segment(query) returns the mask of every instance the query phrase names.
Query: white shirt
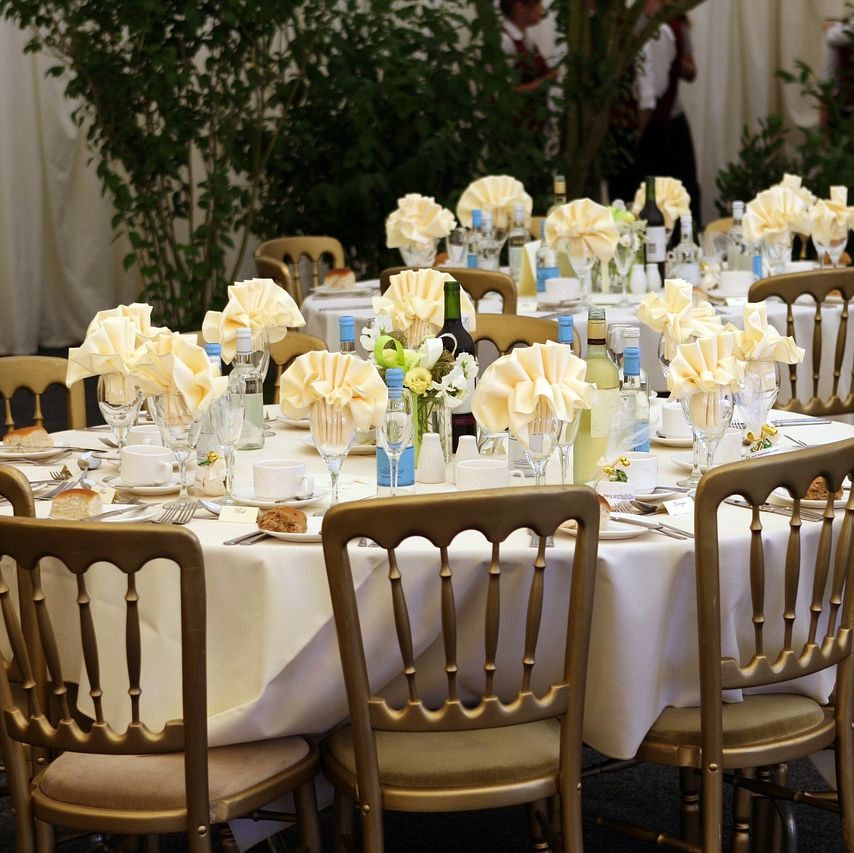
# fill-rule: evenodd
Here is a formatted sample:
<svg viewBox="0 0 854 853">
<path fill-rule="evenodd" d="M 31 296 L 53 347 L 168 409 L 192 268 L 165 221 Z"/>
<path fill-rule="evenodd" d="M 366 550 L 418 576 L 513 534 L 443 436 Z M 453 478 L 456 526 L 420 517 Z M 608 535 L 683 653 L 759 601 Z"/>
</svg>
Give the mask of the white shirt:
<svg viewBox="0 0 854 853">
<path fill-rule="evenodd" d="M 522 40 L 529 51 L 534 48 L 534 44 L 527 34 L 517 27 L 513 22 L 506 18 L 502 18 L 502 24 L 501 45 L 503 54 L 508 57 L 516 57 L 519 55 L 513 40 Z"/>
<path fill-rule="evenodd" d="M 638 59 L 635 81 L 635 92 L 639 109 L 644 110 L 654 110 L 658 100 L 666 93 L 669 83 L 671 65 L 675 61 L 677 52 L 675 35 L 667 24 L 661 26 L 656 36 L 650 39 L 644 44 Z M 674 105 L 671 115 L 676 116 L 682 111 L 677 101 Z"/>
</svg>

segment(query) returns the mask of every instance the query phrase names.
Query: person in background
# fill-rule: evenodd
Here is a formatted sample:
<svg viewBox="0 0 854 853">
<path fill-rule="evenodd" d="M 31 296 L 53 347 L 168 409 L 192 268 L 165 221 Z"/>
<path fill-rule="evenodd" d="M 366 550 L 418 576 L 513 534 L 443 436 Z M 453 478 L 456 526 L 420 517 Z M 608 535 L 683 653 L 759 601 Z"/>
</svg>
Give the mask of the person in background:
<svg viewBox="0 0 854 853">
<path fill-rule="evenodd" d="M 838 106 L 844 119 L 854 115 L 854 14 L 844 21 L 825 21 L 823 25 L 827 55 L 823 78 L 834 83 L 834 93 L 837 99 L 842 99 Z M 827 108 L 822 105 L 820 122 L 821 128 L 827 128 L 829 123 Z"/>
<path fill-rule="evenodd" d="M 527 30 L 540 22 L 544 14 L 543 0 L 500 0 L 500 7 L 502 18 L 502 48 L 504 55 L 513 60 L 512 64 L 520 73 L 521 81 L 513 90 L 519 92 L 535 92 L 547 81 L 557 77 L 559 69 L 550 69 L 531 38 L 527 34 Z"/>
</svg>

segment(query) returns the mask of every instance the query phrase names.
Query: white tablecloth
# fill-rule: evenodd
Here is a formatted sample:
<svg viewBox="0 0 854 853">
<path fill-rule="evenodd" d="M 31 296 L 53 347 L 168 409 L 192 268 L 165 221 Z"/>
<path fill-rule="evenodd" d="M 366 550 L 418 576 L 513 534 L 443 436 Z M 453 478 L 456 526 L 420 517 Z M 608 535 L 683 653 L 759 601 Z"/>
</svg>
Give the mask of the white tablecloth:
<svg viewBox="0 0 854 853">
<path fill-rule="evenodd" d="M 202 513 L 189 526 L 202 542 L 206 561 L 210 740 L 212 746 L 296 733 L 322 733 L 345 718 L 347 711 L 321 546 L 268 539 L 250 546 L 224 546 L 221 542 L 253 528 L 249 524 L 221 522 Z M 693 544 L 645 532 L 636 539 L 600 543 L 584 738 L 595 748 L 614 757 L 632 756 L 645 733 L 665 706 L 698 704 Z M 151 679 L 143 680 L 142 705 L 153 724 L 179 714 L 180 676 L 177 582 L 158 563 L 144 569 L 139 585 L 143 625 L 143 666 L 155 664 Z M 127 721 L 126 675 L 120 652 L 124 642 L 123 582 L 115 575 L 96 567 L 90 582 L 96 624 L 110 633 L 100 641 L 103 681 L 112 685 L 103 698 L 106 715 L 118 726 Z M 390 616 L 385 551 L 353 547 L 353 570 L 362 597 L 372 607 L 367 645 L 376 686 L 383 687 L 400 664 Z M 482 679 L 482 588 L 484 551 L 476 533 L 452 549 L 462 627 L 459 638 L 462 687 Z M 734 614 L 751 608 L 746 577 L 735 577 L 735 568 L 747 560 L 749 512 L 738 508 L 724 507 L 722 553 L 724 570 L 722 612 Z M 309 433 L 277 422 L 264 450 L 238 453 L 238 483 L 249 484 L 252 460 L 266 458 L 300 459 L 322 484 L 327 483 L 321 458 L 303 442 Z M 438 561 L 420 542 L 409 545 L 405 559 L 408 598 L 420 613 L 434 612 L 439 599 Z M 53 573 L 45 580 L 49 606 L 60 628 L 59 640 L 70 679 L 84 671 L 66 639 L 79 629 L 72 582 Z M 352 456 L 344 462 L 342 500 L 373 494 L 374 457 Z M 534 556 L 526 532 L 517 532 L 504 548 L 504 579 L 522 582 Z M 813 443 L 852 437 L 854 428 L 838 423 L 827 426 L 790 427 L 785 432 Z M 768 568 L 785 547 L 788 523 L 785 517 L 764 514 Z M 560 627 L 560 612 L 547 611 L 537 666 L 559 668 L 549 654 Z M 415 616 L 416 648 L 421 659 L 441 653 L 441 637 Z M 681 473 L 671 459 L 673 449 L 658 448 L 660 484 L 673 483 Z M 798 688 L 824 701 L 833 683 L 828 674 L 801 683 Z M 805 523 L 801 535 L 805 563 L 814 552 L 820 525 Z M 570 555 L 574 539 L 558 532 L 550 561 Z M 750 648 L 751 636 L 724 635 L 725 649 Z M 98 445 L 94 433 L 68 433 L 66 438 Z M 689 530 L 694 520 L 691 514 L 673 517 L 672 523 Z M 58 583 L 63 583 L 69 605 L 61 609 L 56 596 Z M 33 478 L 40 469 L 21 467 Z"/>
</svg>

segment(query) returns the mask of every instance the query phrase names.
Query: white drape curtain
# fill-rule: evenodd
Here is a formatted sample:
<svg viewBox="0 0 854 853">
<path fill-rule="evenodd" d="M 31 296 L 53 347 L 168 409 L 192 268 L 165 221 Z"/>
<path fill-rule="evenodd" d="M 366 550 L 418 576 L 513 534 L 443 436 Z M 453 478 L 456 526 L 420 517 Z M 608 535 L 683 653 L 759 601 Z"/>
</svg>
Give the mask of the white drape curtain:
<svg viewBox="0 0 854 853">
<path fill-rule="evenodd" d="M 51 60 L 22 53 L 27 37 L 6 20 L 0 24 L 0 244 L 0 354 L 31 353 L 39 346 L 63 346 L 80 341 L 90 318 L 97 311 L 134 298 L 139 289 L 139 277 L 122 271 L 121 260 L 126 250 L 122 241 L 115 241 L 110 226 L 112 212 L 109 200 L 103 197 L 85 145 L 85 131 L 75 127 L 70 117 L 71 107 L 62 94 L 63 80 L 44 77 Z M 811 124 L 817 120 L 792 87 L 786 87 L 773 76 L 778 67 L 792 68 L 795 58 L 803 58 L 819 71 L 825 64 L 821 22 L 825 16 L 843 14 L 844 0 L 708 0 L 692 13 L 694 45 L 699 72 L 696 83 L 683 86 L 681 96 L 691 124 L 698 159 L 706 219 L 714 218 L 715 174 L 736 156 L 742 124 L 755 128 L 758 118 L 780 109 L 792 124 Z M 548 21 L 539 37 L 549 42 Z"/>
</svg>

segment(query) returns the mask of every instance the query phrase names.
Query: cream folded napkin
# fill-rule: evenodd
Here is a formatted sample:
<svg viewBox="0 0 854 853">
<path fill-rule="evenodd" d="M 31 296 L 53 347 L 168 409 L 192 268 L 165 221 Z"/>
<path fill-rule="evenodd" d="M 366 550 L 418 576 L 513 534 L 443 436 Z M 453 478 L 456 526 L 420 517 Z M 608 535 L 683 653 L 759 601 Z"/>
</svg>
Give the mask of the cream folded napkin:
<svg viewBox="0 0 854 853">
<path fill-rule="evenodd" d="M 805 350 L 797 345 L 791 336 L 784 337 L 772 326 L 768 325 L 766 302 L 757 303 L 748 303 L 744 305 L 743 318 L 743 330 L 727 326 L 727 331 L 733 331 L 735 339 L 735 355 L 743 361 L 777 361 L 791 364 L 803 362 Z"/>
<path fill-rule="evenodd" d="M 744 236 L 748 241 L 757 242 L 764 240 L 772 242 L 779 239 L 788 232 L 809 233 L 809 218 L 807 205 L 801 197 L 788 186 L 778 185 L 758 194 L 754 199 L 747 203 L 743 223 Z"/>
<path fill-rule="evenodd" d="M 152 306 L 145 303 L 132 303 L 128 305 L 120 305 L 112 309 L 103 310 L 96 313 L 87 330 L 87 336 L 93 332 L 105 320 L 109 318 L 124 317 L 130 319 L 137 331 L 137 344 L 166 330 L 165 327 L 156 327 L 151 325 Z"/>
<path fill-rule="evenodd" d="M 129 371 L 146 396 L 173 395 L 181 396 L 189 409 L 204 411 L 228 388 L 228 378 L 216 375 L 203 348 L 195 343 L 194 336 L 165 331 L 140 346 L 133 355 L 128 364 Z"/>
<path fill-rule="evenodd" d="M 271 279 L 253 279 L 233 284 L 228 288 L 229 300 L 223 312 L 208 311 L 203 322 L 202 331 L 205 341 L 222 343 L 222 358 L 225 363 L 232 362 L 236 350 L 237 329 L 248 327 L 255 333 L 264 331 L 268 341 L 274 343 L 284 338 L 289 327 L 299 327 L 305 325 L 305 321 L 293 298 Z"/>
<path fill-rule="evenodd" d="M 848 232 L 854 223 L 854 207 L 847 206 L 847 186 L 831 186 L 829 200 L 818 200 L 810 210 L 811 235 L 819 243 L 827 245 L 847 238 Z"/>
<path fill-rule="evenodd" d="M 671 398 L 682 399 L 698 393 L 711 393 L 723 388 L 737 389 L 742 384 L 743 366 L 735 356 L 735 338 L 731 332 L 720 332 L 678 345 L 676 354 L 670 365 L 670 373 L 668 377 L 668 386 L 671 393 Z"/>
<path fill-rule="evenodd" d="M 589 408 L 595 400 L 597 393 L 596 385 L 585 381 L 586 363 L 571 353 L 570 347 L 551 342 L 518 348 L 494 361 L 484 372 L 475 390 L 472 402 L 472 410 L 479 424 L 492 432 L 501 432 L 509 427 L 514 436 L 527 448 L 529 440 L 529 427 L 536 415 L 538 404 L 545 401 L 559 419 L 569 422 L 580 409 Z"/>
<path fill-rule="evenodd" d="M 97 325 L 91 324 L 81 347 L 69 349 L 66 382 L 68 386 L 87 376 L 114 374 L 125 376 L 129 374 L 128 363 L 137 347 L 137 328 L 132 320 L 126 316 L 114 316 L 101 319 Z"/>
<path fill-rule="evenodd" d="M 637 315 L 639 320 L 652 329 L 664 336 L 665 357 L 670 361 L 675 357 L 677 346 L 695 337 L 713 334 L 721 330 L 721 322 L 710 303 L 701 299 L 695 307 L 693 303 L 693 288 L 691 284 L 681 279 L 665 279 L 663 294 L 647 293 L 639 305 Z"/>
<path fill-rule="evenodd" d="M 585 258 L 596 257 L 604 264 L 608 263 L 613 256 L 619 239 L 619 234 L 610 209 L 584 197 L 561 206 L 549 214 L 545 222 L 545 239 L 550 246 L 562 248 L 564 243 L 571 258 Z"/>
<path fill-rule="evenodd" d="M 407 347 L 417 347 L 426 336 L 437 334 L 444 323 L 444 281 L 453 279 L 450 274 L 429 268 L 414 270 L 404 270 L 390 278 L 390 285 L 385 294 L 373 298 L 372 303 L 375 314 L 390 317 L 393 329 L 404 332 Z M 467 328 L 474 329 L 474 307 L 468 294 L 461 289 L 461 315 L 469 321 Z"/>
<path fill-rule="evenodd" d="M 772 186 L 783 187 L 791 191 L 803 201 L 807 208 L 810 208 L 817 200 L 815 195 L 803 184 L 800 176 L 788 173 L 784 173 L 783 177 L 779 183 Z"/>
<path fill-rule="evenodd" d="M 322 402 L 336 409 L 347 409 L 359 430 L 367 430 L 380 424 L 387 405 L 387 388 L 375 367 L 369 363 L 350 354 L 316 351 L 300 355 L 282 375 L 280 389 L 280 409 L 288 418 L 299 419 L 305 416 L 316 403 Z"/>
<path fill-rule="evenodd" d="M 456 210 L 456 215 L 461 225 L 468 228 L 472 227 L 472 210 L 477 209 L 483 210 L 488 209 L 498 210 L 510 214 L 515 204 L 521 204 L 525 212 L 525 219 L 530 218 L 533 207 L 533 201 L 521 182 L 510 176 L 500 175 L 480 178 L 469 184 L 460 197 Z"/>
<path fill-rule="evenodd" d="M 655 180 L 656 204 L 664 216 L 666 230 L 672 230 L 681 216 L 690 212 L 690 196 L 680 180 L 666 176 L 658 176 Z M 633 200 L 632 209 L 633 214 L 637 216 L 643 208 L 646 198 L 645 184 L 641 183 Z"/>
<path fill-rule="evenodd" d="M 433 198 L 413 193 L 398 199 L 398 208 L 386 219 L 386 244 L 390 249 L 413 244 L 430 245 L 433 241 L 446 237 L 456 226 L 456 222 L 451 211 L 438 204 Z"/>
</svg>

